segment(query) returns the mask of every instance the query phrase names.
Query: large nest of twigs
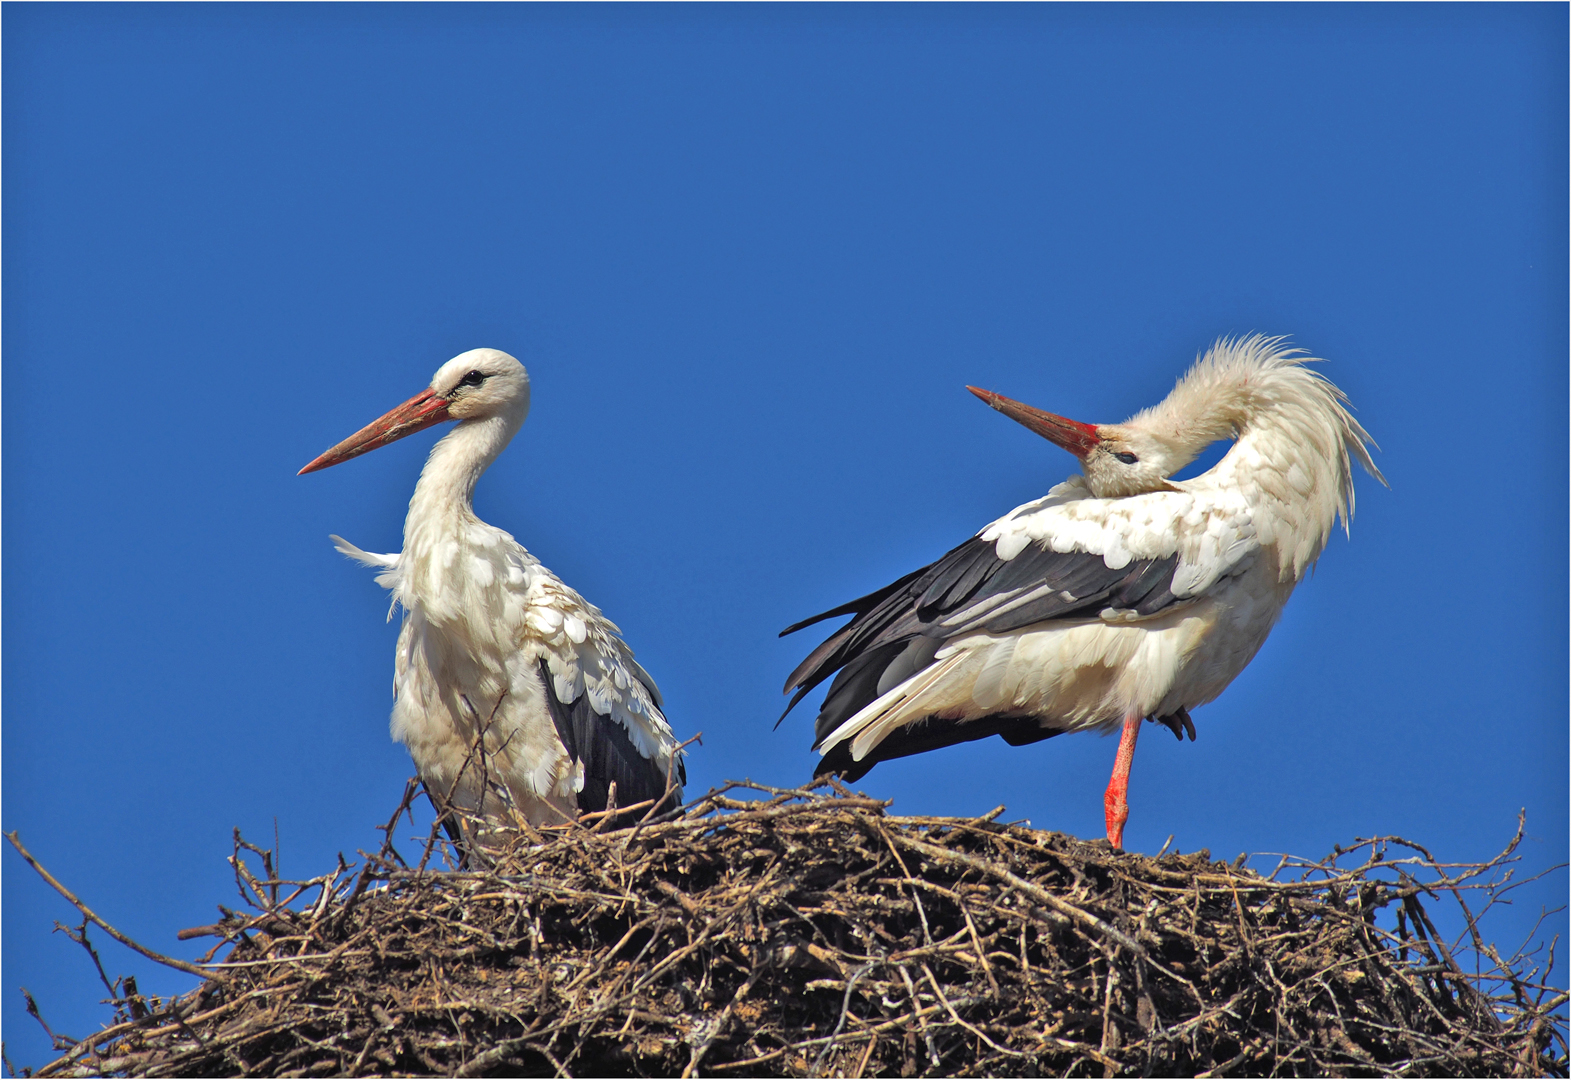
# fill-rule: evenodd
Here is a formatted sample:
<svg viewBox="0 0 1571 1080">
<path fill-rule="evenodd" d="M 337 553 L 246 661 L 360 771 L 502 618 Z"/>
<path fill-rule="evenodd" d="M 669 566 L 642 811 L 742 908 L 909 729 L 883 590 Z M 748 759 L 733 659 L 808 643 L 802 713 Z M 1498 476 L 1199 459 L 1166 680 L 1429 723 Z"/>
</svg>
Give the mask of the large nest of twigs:
<svg viewBox="0 0 1571 1080">
<path fill-rule="evenodd" d="M 1476 934 L 1477 918 L 1510 887 L 1514 845 L 1484 866 L 1440 864 L 1419 846 L 1392 837 L 1363 841 L 1319 863 L 1285 858 L 1270 877 L 1198 854 L 1145 857 L 992 819 L 897 817 L 867 797 L 732 785 L 638 828 L 526 830 L 482 868 L 437 870 L 432 848 L 408 861 L 389 842 L 362 862 L 305 882 L 274 881 L 268 854 L 236 840 L 236 875 L 254 908 L 197 931 L 218 937 L 202 987 L 175 1000 L 146 1000 L 117 982 L 117 1023 L 65 1052 L 36 1075 L 783 1075 L 1567 1075 L 1565 995 L 1546 987 L 1532 956 L 1502 957 Z M 1462 937 L 1449 943 L 1425 907 L 1442 901 L 1459 909 Z"/>
</svg>

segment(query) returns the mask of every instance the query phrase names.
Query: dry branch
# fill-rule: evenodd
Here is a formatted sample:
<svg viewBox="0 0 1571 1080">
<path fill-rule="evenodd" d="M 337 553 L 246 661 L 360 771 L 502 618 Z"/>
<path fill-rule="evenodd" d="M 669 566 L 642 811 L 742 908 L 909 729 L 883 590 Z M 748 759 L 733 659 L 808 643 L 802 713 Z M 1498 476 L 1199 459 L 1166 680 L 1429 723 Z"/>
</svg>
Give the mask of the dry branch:
<svg viewBox="0 0 1571 1080">
<path fill-rule="evenodd" d="M 117 1022 L 37 1071 L 37 1076 L 441 1075 L 1538 1075 L 1567 1076 L 1566 995 L 1546 984 L 1553 955 L 1497 953 L 1477 925 L 1514 887 L 1515 841 L 1486 865 L 1445 864 L 1401 838 L 1367 839 L 1320 862 L 1284 858 L 1271 878 L 1197 854 L 1150 858 L 991 820 L 889 816 L 884 803 L 843 792 L 778 790 L 738 783 L 621 832 L 581 825 L 533 830 L 460 870 L 414 868 L 392 848 L 393 823 L 379 852 L 309 881 L 278 881 L 268 854 L 236 837 L 235 880 L 250 909 L 198 930 L 230 948 L 199 989 L 168 1001 L 115 993 Z M 1459 904 L 1466 928 L 1455 943 L 1442 938 L 1422 901 Z"/>
</svg>

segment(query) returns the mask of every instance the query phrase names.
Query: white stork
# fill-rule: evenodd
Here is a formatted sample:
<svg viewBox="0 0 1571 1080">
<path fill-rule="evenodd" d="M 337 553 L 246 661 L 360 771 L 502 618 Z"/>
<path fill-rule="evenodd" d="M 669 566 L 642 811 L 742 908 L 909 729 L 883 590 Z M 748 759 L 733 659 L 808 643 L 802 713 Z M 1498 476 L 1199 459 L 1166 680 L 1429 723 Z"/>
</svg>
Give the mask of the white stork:
<svg viewBox="0 0 1571 1080">
<path fill-rule="evenodd" d="M 423 391 L 304 466 L 301 474 L 327 468 L 448 419 L 459 423 L 433 447 L 410 502 L 400 554 L 370 554 L 334 535 L 337 550 L 381 572 L 377 578 L 405 613 L 396 651 L 392 735 L 406 745 L 434 800 L 505 826 L 516 813 L 533 824 L 560 823 L 584 811 L 605 810 L 612 783 L 617 806 L 663 798 L 686 774 L 655 683 L 639 664 L 614 625 L 505 532 L 479 520 L 471 510 L 475 483 L 518 432 L 530 408 L 530 385 L 526 370 L 514 357 L 494 349 L 474 349 L 443 364 Z"/>
<path fill-rule="evenodd" d="M 810 690 L 835 674 L 815 726 L 818 771 L 857 780 L 879 762 L 996 734 L 1017 747 L 1070 731 L 1123 729 L 1105 804 L 1108 840 L 1121 848 L 1130 764 L 1143 717 L 1195 738 L 1189 710 L 1214 700 L 1257 654 L 1294 588 L 1318 559 L 1339 516 L 1345 529 L 1355 506 L 1350 458 L 1384 483 L 1365 446 L 1373 441 L 1345 407 L 1345 396 L 1280 337 L 1218 341 L 1162 402 L 1117 425 L 1089 425 L 1047 413 L 992 392 L 967 387 L 983 401 L 1079 457 L 1083 472 L 1056 486 L 1045 497 L 1018 507 L 939 559 L 880 590 L 792 626 L 784 634 L 841 614 L 855 617 L 802 661 L 786 682 L 792 708 Z M 1217 466 L 1192 480 L 1169 479 L 1214 441 L 1237 440 Z"/>
</svg>

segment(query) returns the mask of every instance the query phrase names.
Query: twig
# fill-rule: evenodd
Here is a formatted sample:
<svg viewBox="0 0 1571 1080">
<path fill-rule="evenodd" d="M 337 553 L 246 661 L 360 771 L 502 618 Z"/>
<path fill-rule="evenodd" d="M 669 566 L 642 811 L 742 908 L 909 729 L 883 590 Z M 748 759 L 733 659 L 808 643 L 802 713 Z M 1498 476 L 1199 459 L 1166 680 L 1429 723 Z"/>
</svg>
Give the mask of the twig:
<svg viewBox="0 0 1571 1080">
<path fill-rule="evenodd" d="M 114 1024 L 67 1048 L 38 1074 L 463 1074 L 892 1074 L 905 1071 L 985 1075 L 1186 1074 L 1567 1075 L 1565 996 L 1555 941 L 1531 943 L 1505 957 L 1488 942 L 1486 918 L 1524 882 L 1512 847 L 1486 864 L 1444 863 L 1401 838 L 1362 839 L 1322 860 L 1284 859 L 1271 879 L 1194 854 L 1150 859 L 982 818 L 898 817 L 881 802 L 827 781 L 799 790 L 735 781 L 659 814 L 659 799 L 513 835 L 454 808 L 448 822 L 485 831 L 486 851 L 450 871 L 408 866 L 388 847 L 416 786 L 363 864 L 299 882 L 280 878 L 276 853 L 236 840 L 237 886 L 259 913 L 225 911 L 215 926 L 225 979 L 168 1002 L 142 998 L 123 980 Z M 1467 927 L 1453 945 L 1435 935 L 1439 903 Z M 643 815 L 633 828 L 614 832 L 609 823 Z"/>
<path fill-rule="evenodd" d="M 202 967 L 158 953 L 139 944 L 110 925 L 89 908 L 73 893 L 50 874 L 25 847 L 20 840 L 16 830 L 4 834 L 8 841 L 40 876 L 69 902 L 89 921 L 96 924 L 117 941 L 147 958 L 168 967 L 204 978 L 217 977 L 214 973 Z"/>
</svg>

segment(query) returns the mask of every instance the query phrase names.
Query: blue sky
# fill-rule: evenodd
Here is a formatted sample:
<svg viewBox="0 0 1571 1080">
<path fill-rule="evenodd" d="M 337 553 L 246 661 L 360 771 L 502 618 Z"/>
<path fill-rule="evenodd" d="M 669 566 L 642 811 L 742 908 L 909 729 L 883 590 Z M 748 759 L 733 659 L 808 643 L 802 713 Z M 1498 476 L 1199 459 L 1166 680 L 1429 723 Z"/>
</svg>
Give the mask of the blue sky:
<svg viewBox="0 0 1571 1080">
<path fill-rule="evenodd" d="M 1072 471 L 1072 459 L 971 398 L 968 382 L 1089 422 L 1116 421 L 1161 397 L 1198 351 L 1222 333 L 1283 333 L 1322 358 L 1378 442 L 1389 491 L 1361 475 L 1352 540 L 1337 536 L 1260 655 L 1220 700 L 1197 711 L 1194 745 L 1149 728 L 1134 764 L 1128 847 L 1321 853 L 1356 836 L 1400 832 L 1458 860 L 1487 857 L 1528 810 L 1530 868 L 1561 861 L 1567 848 L 1566 10 L 1565 6 L 105 6 L 7 5 L 4 21 L 3 819 L 112 923 L 157 949 L 196 956 L 173 936 L 231 902 L 230 829 L 281 840 L 284 871 L 305 876 L 374 841 L 412 768 L 386 731 L 394 634 L 372 575 L 332 552 L 327 533 L 391 551 L 431 432 L 309 478 L 300 465 L 422 387 L 444 359 L 478 345 L 519 355 L 534 381 L 532 418 L 480 487 L 476 506 L 613 617 L 663 689 L 676 731 L 705 737 L 689 763 L 692 792 L 734 776 L 787 785 L 810 776 L 810 709 L 774 728 L 784 676 L 819 638 L 776 631 L 918 567 Z M 1006 802 L 1010 817 L 1095 838 L 1115 741 L 1080 735 L 1015 750 L 996 739 L 879 767 L 858 785 L 909 813 L 977 813 Z M 49 927 L 72 912 L 6 852 L 0 1000 L 11 1058 L 36 1066 L 48 1053 L 16 990 L 28 986 L 55 1027 L 79 1035 L 108 1017 L 87 958 Z M 1563 875 L 1500 916 L 1503 942 L 1565 896 Z M 155 993 L 190 984 L 113 947 L 105 962 Z"/>
</svg>

